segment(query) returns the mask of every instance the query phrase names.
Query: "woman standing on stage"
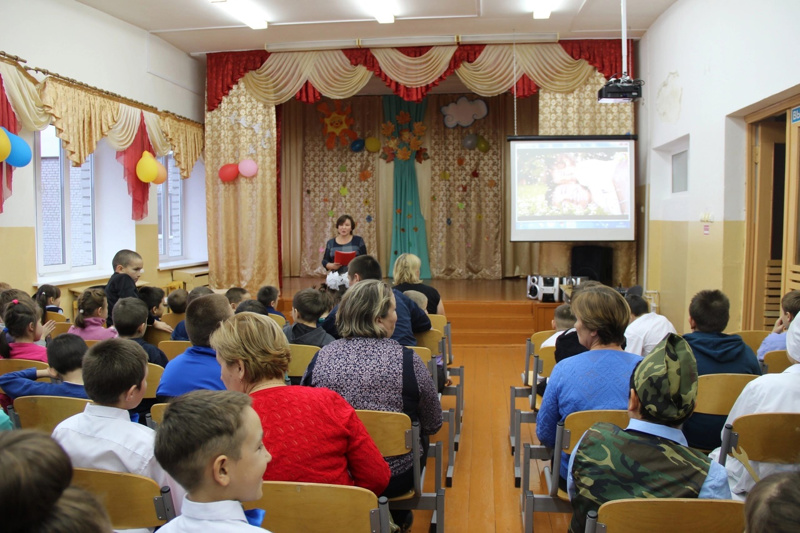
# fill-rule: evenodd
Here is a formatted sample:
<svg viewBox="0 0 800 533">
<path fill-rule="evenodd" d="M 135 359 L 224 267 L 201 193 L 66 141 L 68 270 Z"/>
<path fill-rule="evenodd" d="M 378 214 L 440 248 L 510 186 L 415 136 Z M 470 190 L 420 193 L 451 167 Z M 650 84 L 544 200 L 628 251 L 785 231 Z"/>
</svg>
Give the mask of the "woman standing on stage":
<svg viewBox="0 0 800 533">
<path fill-rule="evenodd" d="M 367 251 L 364 240 L 359 236 L 352 234 L 356 226 L 354 219 L 350 215 L 344 214 L 336 220 L 337 234 L 335 238 L 331 239 L 327 242 L 322 261 L 322 265 L 329 271 L 335 271 L 341 274 L 347 273 L 347 266 L 335 261 L 336 252 L 355 252 L 355 256 L 366 255 Z"/>
</svg>

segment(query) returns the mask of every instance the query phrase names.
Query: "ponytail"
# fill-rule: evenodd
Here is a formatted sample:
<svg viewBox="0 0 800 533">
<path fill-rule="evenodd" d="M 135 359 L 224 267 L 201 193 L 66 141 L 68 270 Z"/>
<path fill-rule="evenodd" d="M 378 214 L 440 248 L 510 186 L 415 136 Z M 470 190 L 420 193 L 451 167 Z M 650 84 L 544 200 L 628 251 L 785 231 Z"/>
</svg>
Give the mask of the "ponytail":
<svg viewBox="0 0 800 533">
<path fill-rule="evenodd" d="M 3 314 L 4 328 L 0 337 L 0 356 L 4 358 L 10 358 L 10 342 L 14 342 L 14 339 L 25 336 L 29 325 L 34 324 L 39 320 L 40 316 L 38 307 L 29 300 L 24 300 L 14 299 L 9 302 L 6 307 Z"/>
<path fill-rule="evenodd" d="M 74 322 L 75 326 L 82 328 L 86 328 L 86 319 L 91 317 L 106 304 L 106 296 L 103 289 L 86 289 L 78 299 L 78 313 L 75 318 Z"/>
<path fill-rule="evenodd" d="M 43 325 L 46 321 L 46 314 L 48 302 L 50 298 L 57 299 L 61 297 L 61 290 L 56 286 L 46 284 L 41 286 L 40 286 L 37 292 L 34 296 L 34 301 L 38 304 L 42 311 L 41 321 Z"/>
</svg>

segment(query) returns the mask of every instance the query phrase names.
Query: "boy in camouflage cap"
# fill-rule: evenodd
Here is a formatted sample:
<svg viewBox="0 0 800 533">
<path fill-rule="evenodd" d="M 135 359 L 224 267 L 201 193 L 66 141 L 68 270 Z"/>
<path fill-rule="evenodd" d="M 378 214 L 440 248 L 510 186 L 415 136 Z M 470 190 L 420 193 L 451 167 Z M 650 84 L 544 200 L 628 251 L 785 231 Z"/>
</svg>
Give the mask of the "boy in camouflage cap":
<svg viewBox="0 0 800 533">
<path fill-rule="evenodd" d="M 695 358 L 687 342 L 678 335 L 670 334 L 633 370 L 628 408 L 630 423 L 625 430 L 608 423 L 597 423 L 584 434 L 570 460 L 568 482 L 574 512 L 569 532 L 579 533 L 584 531 L 586 515 L 591 510 L 597 510 L 604 502 L 626 498 L 698 498 L 731 499 L 725 469 L 702 453 L 688 447 L 680 425 L 693 413 L 697 392 L 697 370 Z"/>
</svg>

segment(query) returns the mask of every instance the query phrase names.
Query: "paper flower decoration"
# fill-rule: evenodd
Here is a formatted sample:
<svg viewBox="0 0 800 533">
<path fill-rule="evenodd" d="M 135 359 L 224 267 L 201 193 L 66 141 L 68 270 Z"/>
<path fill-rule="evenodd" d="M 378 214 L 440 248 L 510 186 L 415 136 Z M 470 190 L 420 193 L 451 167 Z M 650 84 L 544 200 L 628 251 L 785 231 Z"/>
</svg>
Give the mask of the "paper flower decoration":
<svg viewBox="0 0 800 533">
<path fill-rule="evenodd" d="M 359 177 L 360 181 L 365 181 L 369 180 L 372 176 L 372 171 L 370 170 L 364 170 L 359 173 Z"/>
<path fill-rule="evenodd" d="M 382 134 L 388 138 L 383 147 L 380 156 L 383 159 L 387 162 L 391 162 L 396 158 L 403 161 L 409 161 L 413 156 L 415 160 L 420 163 L 430 157 L 426 149 L 422 147 L 423 142 L 422 139 L 425 133 L 426 129 L 422 122 L 414 123 L 412 128 L 406 127 L 402 129 L 395 136 L 395 124 L 390 121 L 382 124 L 381 129 Z M 409 113 L 402 111 L 394 117 L 398 124 L 404 125 L 410 123 L 411 117 Z"/>
<path fill-rule="evenodd" d="M 319 120 L 322 124 L 323 133 L 326 137 L 326 147 L 330 150 L 334 148 L 337 138 L 342 146 L 347 146 L 359 136 L 349 127 L 354 124 L 355 120 L 350 116 L 351 110 L 351 106 L 346 106 L 343 110 L 341 101 L 336 100 L 334 104 L 334 109 L 330 109 L 327 102 L 323 102 L 317 106 L 317 110 L 325 115 Z"/>
<path fill-rule="evenodd" d="M 397 116 L 396 119 L 399 125 L 400 124 L 406 124 L 410 122 L 411 121 L 411 117 L 409 113 L 405 111 L 400 111 Z"/>
<path fill-rule="evenodd" d="M 348 187 L 344 186 L 343 186 L 339 188 L 339 193 L 342 197 L 346 197 L 349 193 L 349 191 Z"/>
</svg>

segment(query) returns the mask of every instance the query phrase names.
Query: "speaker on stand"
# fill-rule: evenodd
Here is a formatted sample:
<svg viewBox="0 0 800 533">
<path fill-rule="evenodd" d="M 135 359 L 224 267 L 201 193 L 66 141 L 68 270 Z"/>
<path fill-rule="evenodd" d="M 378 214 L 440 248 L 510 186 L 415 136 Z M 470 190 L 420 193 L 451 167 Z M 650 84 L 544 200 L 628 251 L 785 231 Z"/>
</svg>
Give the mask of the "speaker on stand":
<svg viewBox="0 0 800 533">
<path fill-rule="evenodd" d="M 584 246 L 576 246 L 572 248 L 571 257 L 571 276 L 584 276 L 592 280 L 598 281 L 608 286 L 613 286 L 613 249 L 609 247 L 595 246 L 588 245 Z"/>
</svg>

